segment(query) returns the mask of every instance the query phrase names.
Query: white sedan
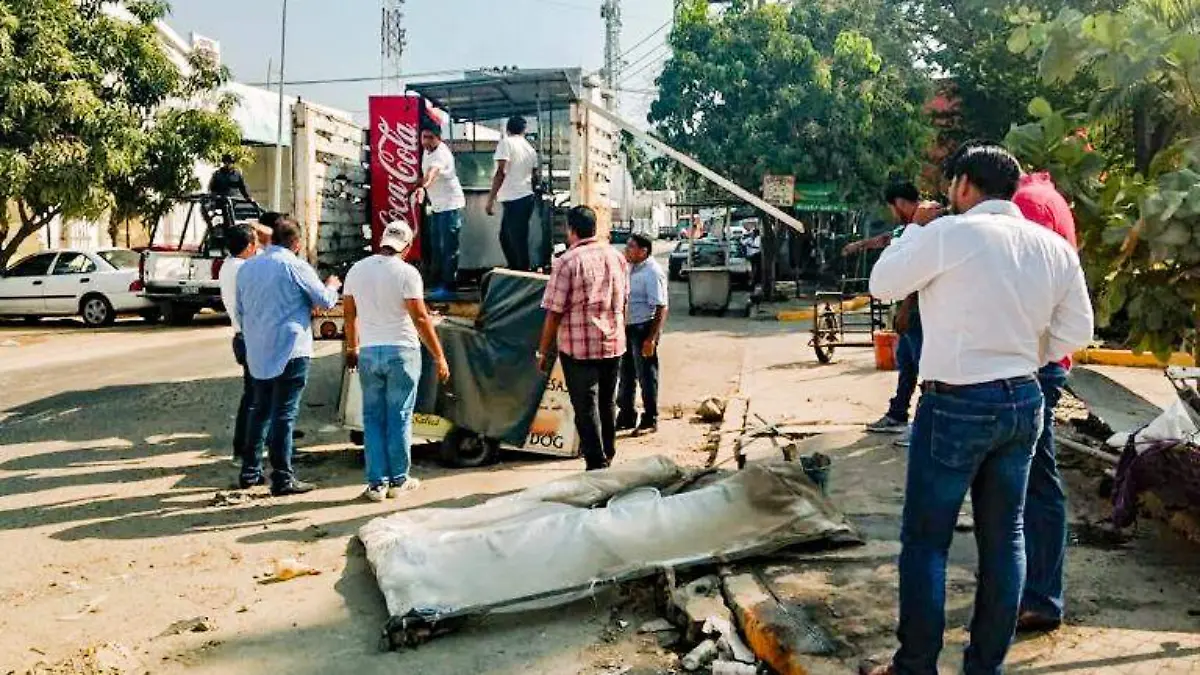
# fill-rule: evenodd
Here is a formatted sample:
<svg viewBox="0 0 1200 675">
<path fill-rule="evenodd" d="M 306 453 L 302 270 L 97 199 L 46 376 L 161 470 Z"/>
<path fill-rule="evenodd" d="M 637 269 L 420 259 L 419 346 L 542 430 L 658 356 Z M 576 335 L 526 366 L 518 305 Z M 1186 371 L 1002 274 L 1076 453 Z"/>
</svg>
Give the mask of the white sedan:
<svg viewBox="0 0 1200 675">
<path fill-rule="evenodd" d="M 155 304 L 143 297 L 138 276 L 138 253 L 125 249 L 107 249 L 96 251 L 60 250 L 38 253 L 19 260 L 0 274 L 0 316 L 36 320 L 42 317 L 79 315 L 89 327 L 110 326 L 119 314 L 138 314 L 149 321 L 157 320 L 160 312 Z"/>
</svg>

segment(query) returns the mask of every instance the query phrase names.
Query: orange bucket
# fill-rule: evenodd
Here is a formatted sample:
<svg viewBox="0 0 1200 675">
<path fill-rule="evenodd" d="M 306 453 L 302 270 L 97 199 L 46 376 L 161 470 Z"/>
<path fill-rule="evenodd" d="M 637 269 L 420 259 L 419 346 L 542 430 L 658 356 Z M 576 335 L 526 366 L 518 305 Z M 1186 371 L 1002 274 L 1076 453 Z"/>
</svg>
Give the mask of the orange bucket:
<svg viewBox="0 0 1200 675">
<path fill-rule="evenodd" d="M 896 354 L 899 337 L 897 333 L 890 331 L 879 331 L 873 334 L 873 340 L 876 368 L 883 371 L 892 371 L 897 369 L 897 363 Z"/>
</svg>

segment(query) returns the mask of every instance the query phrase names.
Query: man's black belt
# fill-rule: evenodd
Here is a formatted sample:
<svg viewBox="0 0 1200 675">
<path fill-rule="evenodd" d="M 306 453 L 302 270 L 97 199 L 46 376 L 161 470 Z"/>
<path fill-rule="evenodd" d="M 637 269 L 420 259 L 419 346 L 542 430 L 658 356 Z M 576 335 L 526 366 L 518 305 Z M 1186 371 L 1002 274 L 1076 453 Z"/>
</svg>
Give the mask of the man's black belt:
<svg viewBox="0 0 1200 675">
<path fill-rule="evenodd" d="M 926 381 L 921 384 L 921 392 L 948 394 L 982 389 L 1001 388 L 1011 389 L 1023 385 L 1037 382 L 1036 377 L 1032 375 L 1027 375 L 981 383 L 961 385 L 953 385 L 938 381 Z"/>
</svg>

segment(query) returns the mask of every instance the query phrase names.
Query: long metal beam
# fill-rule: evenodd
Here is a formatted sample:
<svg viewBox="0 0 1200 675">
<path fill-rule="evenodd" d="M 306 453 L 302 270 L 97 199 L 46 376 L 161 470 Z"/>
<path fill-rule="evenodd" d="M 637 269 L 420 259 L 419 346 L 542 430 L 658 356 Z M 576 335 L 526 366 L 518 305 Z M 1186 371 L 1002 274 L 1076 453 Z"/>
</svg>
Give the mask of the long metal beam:
<svg viewBox="0 0 1200 675">
<path fill-rule="evenodd" d="M 753 205 L 800 233 L 806 232 L 806 226 L 800 221 L 773 205 L 705 166 L 690 156 L 677 150 L 618 115 L 583 99 L 580 103 L 596 114 L 630 133 L 636 138 L 689 169 L 699 174 L 714 184 Z"/>
</svg>

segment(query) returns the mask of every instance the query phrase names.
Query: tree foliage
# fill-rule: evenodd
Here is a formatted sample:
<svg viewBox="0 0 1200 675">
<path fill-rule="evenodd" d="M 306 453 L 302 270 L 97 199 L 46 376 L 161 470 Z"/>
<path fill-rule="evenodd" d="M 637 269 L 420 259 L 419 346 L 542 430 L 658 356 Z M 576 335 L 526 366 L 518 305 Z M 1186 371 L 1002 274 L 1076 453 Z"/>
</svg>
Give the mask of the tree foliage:
<svg viewBox="0 0 1200 675">
<path fill-rule="evenodd" d="M 938 73 L 941 89 L 956 102 L 956 108 L 939 120 L 949 141 L 955 143 L 970 139 L 1001 139 L 1013 124 L 1026 121 L 1025 106 L 1035 97 L 1045 97 L 1056 109 L 1080 109 L 1092 93 L 1086 81 L 1070 87 L 1049 85 L 1041 80 L 1024 55 L 1009 46 L 1026 47 L 1032 35 L 1013 32 L 1013 21 L 1024 21 L 1049 15 L 1063 6 L 1064 0 L 1025 0 L 1015 3 L 1010 0 L 917 0 L 906 5 L 913 21 L 922 27 L 921 58 Z M 1086 10 L 1112 5 L 1119 0 L 1067 0 L 1068 5 Z"/>
<path fill-rule="evenodd" d="M 1050 86 L 1070 83 L 1085 75 L 1096 83 L 1095 101 L 1086 114 L 1065 117 L 1044 100 L 1034 100 L 1029 109 L 1038 121 L 1012 129 L 1008 142 L 1031 167 L 1050 169 L 1061 189 L 1073 199 L 1084 244 L 1083 252 L 1102 326 L 1121 311 L 1130 317 L 1130 344 L 1161 356 L 1187 342 L 1195 352 L 1200 289 L 1200 97 L 1200 0 L 1133 0 L 1118 11 L 1086 14 L 1067 8 L 1050 21 L 1021 23 L 1014 32 L 1013 49 L 1039 56 L 1039 73 Z"/>
<path fill-rule="evenodd" d="M 124 3 L 132 17 L 117 18 L 98 0 L 8 0 L 0 4 L 0 200 L 16 206 L 17 223 L 11 223 L 7 209 L 0 209 L 0 268 L 6 265 L 21 243 L 55 218 L 98 217 L 110 212 L 114 219 L 156 218 L 167 210 L 172 200 L 199 187 L 194 175 L 196 160 L 216 161 L 223 152 L 236 150 L 241 136 L 227 114 L 232 101 L 219 98 L 214 92 L 228 77 L 225 71 L 195 56 L 184 73 L 169 57 L 153 24 L 168 12 L 165 1 L 137 0 Z"/>
<path fill-rule="evenodd" d="M 765 174 L 794 174 L 799 182 L 835 182 L 843 196 L 857 202 L 873 202 L 892 174 L 914 175 L 932 130 L 922 110 L 929 91 L 924 77 L 913 67 L 912 46 L 901 13 L 887 0 L 828 0 L 810 3 L 767 4 L 756 8 L 737 0 L 718 13 L 706 0 L 682 0 L 670 41 L 674 53 L 658 80 L 659 96 L 650 109 L 650 120 L 664 139 L 725 173 L 743 186 L 757 188 Z"/>
</svg>

